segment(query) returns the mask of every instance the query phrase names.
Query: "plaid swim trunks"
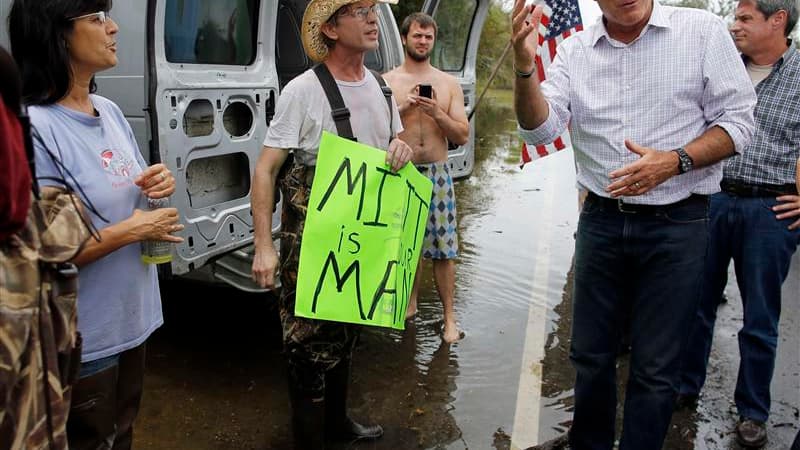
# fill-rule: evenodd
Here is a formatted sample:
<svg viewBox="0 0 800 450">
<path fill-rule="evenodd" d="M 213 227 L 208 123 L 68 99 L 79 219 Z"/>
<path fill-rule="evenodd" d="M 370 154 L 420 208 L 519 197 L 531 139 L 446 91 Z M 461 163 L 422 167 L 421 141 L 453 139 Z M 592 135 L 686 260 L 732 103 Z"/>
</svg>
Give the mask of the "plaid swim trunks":
<svg viewBox="0 0 800 450">
<path fill-rule="evenodd" d="M 456 200 L 453 187 L 453 181 L 446 161 L 420 164 L 415 165 L 421 173 L 429 177 L 433 184 L 433 190 L 429 213 L 422 250 L 423 257 L 430 259 L 453 259 L 458 257 L 458 249 Z"/>
</svg>

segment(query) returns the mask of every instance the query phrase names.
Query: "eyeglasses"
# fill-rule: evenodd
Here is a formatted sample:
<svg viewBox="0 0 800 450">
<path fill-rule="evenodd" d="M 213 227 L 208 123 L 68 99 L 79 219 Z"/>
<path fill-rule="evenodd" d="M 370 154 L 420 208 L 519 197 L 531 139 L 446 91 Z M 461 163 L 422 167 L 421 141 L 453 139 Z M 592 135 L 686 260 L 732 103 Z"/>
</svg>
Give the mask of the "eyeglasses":
<svg viewBox="0 0 800 450">
<path fill-rule="evenodd" d="M 74 17 L 67 19 L 70 21 L 74 21 L 86 18 L 90 18 L 93 20 L 97 19 L 100 23 L 105 24 L 107 20 L 111 18 L 108 12 L 104 11 L 101 11 L 93 13 L 87 14 Z"/>
<path fill-rule="evenodd" d="M 373 6 L 365 7 L 352 8 L 342 12 L 341 11 L 340 15 L 347 15 L 361 20 L 366 21 L 370 14 L 370 13 L 377 14 L 377 5 L 371 5 Z"/>
</svg>

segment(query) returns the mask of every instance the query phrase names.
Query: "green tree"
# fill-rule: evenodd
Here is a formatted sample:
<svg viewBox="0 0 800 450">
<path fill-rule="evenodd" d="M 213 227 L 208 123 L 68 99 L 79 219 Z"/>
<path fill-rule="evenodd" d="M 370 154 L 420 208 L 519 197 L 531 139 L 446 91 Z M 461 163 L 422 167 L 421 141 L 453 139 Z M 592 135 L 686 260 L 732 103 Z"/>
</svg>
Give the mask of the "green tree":
<svg viewBox="0 0 800 450">
<path fill-rule="evenodd" d="M 735 9 L 739 0 L 661 0 L 670 5 L 703 9 L 713 13 L 721 17 L 729 24 L 733 23 Z M 796 47 L 800 47 L 800 31 L 797 27 L 790 35 Z"/>
<path fill-rule="evenodd" d="M 399 27 L 405 17 L 414 12 L 420 11 L 423 6 L 423 0 L 403 0 L 391 6 L 392 11 L 399 29 Z"/>
<path fill-rule="evenodd" d="M 483 89 L 496 63 L 502 55 L 503 51 L 510 40 L 510 15 L 502 9 L 500 1 L 493 1 L 483 28 L 478 54 L 476 68 L 479 92 Z M 513 80 L 512 57 L 508 54 L 491 85 L 492 88 L 511 89 Z"/>
<path fill-rule="evenodd" d="M 669 5 L 693 8 L 706 10 L 721 17 L 729 23 L 733 21 L 733 14 L 738 0 L 664 0 L 664 3 Z"/>
</svg>

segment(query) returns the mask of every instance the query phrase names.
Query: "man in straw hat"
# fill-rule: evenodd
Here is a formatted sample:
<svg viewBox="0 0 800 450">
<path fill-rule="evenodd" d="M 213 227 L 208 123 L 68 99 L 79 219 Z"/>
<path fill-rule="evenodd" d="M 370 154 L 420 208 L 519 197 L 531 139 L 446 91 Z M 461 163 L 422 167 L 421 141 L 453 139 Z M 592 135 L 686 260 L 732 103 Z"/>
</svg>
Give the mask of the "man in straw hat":
<svg viewBox="0 0 800 450">
<path fill-rule="evenodd" d="M 296 449 L 324 449 L 326 439 L 376 439 L 384 433 L 379 425 L 366 426 L 355 422 L 346 415 L 346 404 L 352 352 L 359 332 L 358 326 L 343 323 L 305 319 L 294 316 L 295 292 L 302 234 L 318 148 L 323 130 L 336 134 L 342 121 L 336 122 L 318 73 L 310 69 L 287 84 L 276 106 L 276 112 L 268 130 L 253 181 L 252 208 L 254 220 L 256 253 L 252 268 L 253 279 L 261 286 L 273 289 L 279 261 L 271 236 L 271 217 L 275 201 L 274 186 L 278 182 L 283 194 L 280 276 L 282 286 L 279 303 L 285 351 L 288 357 L 288 376 L 295 444 Z M 386 160 L 393 170 L 399 170 L 411 159 L 412 151 L 408 145 L 395 137 L 402 127 L 396 104 L 382 92 L 379 79 L 364 66 L 365 53 L 378 47 L 378 20 L 375 0 L 311 0 L 305 12 L 302 25 L 302 39 L 307 55 L 329 72 L 350 114 L 351 133 L 359 142 L 386 150 Z"/>
</svg>

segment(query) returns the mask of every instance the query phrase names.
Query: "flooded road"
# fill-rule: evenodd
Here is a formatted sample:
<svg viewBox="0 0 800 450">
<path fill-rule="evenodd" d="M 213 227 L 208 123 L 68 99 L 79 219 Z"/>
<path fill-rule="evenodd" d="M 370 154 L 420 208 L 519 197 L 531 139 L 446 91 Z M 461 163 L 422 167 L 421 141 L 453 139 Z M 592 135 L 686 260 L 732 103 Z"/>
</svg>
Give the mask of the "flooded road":
<svg viewBox="0 0 800 450">
<path fill-rule="evenodd" d="M 366 328 L 354 358 L 354 378 L 350 398 L 354 417 L 381 422 L 387 434 L 375 443 L 339 446 L 357 449 L 523 449 L 562 433 L 569 425 L 574 374 L 568 360 L 568 340 L 571 314 L 569 281 L 577 217 L 577 196 L 572 155 L 566 151 L 518 169 L 519 144 L 511 111 L 487 105 L 477 116 L 478 145 L 474 175 L 456 184 L 461 245 L 457 270 L 456 315 L 467 337 L 456 345 L 443 345 L 439 334 L 441 307 L 433 285 L 430 265 L 424 265 L 419 313 L 403 332 Z M 165 326 L 151 338 L 144 398 L 135 439 L 136 449 L 291 449 L 285 361 L 280 353 L 280 330 L 274 301 L 270 297 L 247 295 L 233 290 L 173 283 L 165 285 Z M 732 283 L 727 290 L 731 301 L 721 309 L 708 389 L 696 413 L 676 415 L 666 449 L 729 449 L 735 420 L 732 400 L 738 354 L 735 334 L 741 321 L 738 293 Z M 797 429 L 800 400 L 800 280 L 796 260 L 785 290 L 782 337 L 773 393 L 773 412 L 769 429 L 772 449 L 785 449 Z M 619 361 L 622 373 L 627 368 L 624 358 Z"/>
</svg>

